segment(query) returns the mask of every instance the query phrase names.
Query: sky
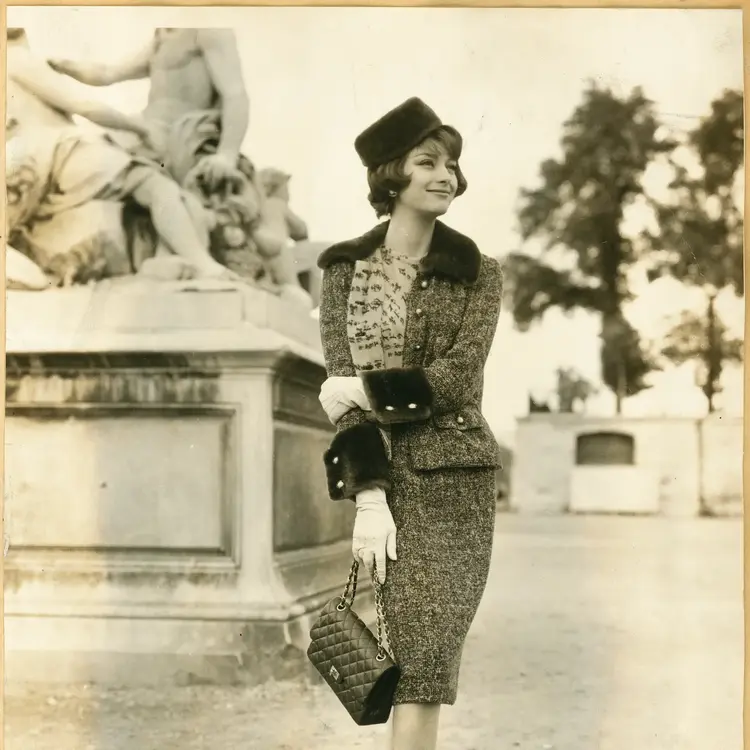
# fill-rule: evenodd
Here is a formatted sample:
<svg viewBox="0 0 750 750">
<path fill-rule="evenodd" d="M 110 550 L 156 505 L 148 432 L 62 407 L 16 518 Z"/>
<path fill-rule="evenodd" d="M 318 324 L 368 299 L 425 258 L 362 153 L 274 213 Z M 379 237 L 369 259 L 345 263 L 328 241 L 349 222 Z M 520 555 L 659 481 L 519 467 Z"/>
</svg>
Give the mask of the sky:
<svg viewBox="0 0 750 750">
<path fill-rule="evenodd" d="M 577 105 L 586 82 L 592 78 L 624 94 L 641 85 L 668 127 L 684 131 L 710 110 L 710 103 L 725 88 L 742 88 L 742 27 L 740 10 L 360 8 L 210 8 L 58 7 L 8 7 L 8 26 L 26 26 L 32 46 L 44 55 L 112 61 L 139 47 L 157 26 L 228 27 L 236 30 L 246 84 L 251 98 L 251 118 L 244 151 L 259 167 L 276 166 L 292 172 L 292 206 L 308 222 L 313 240 L 333 241 L 361 234 L 377 221 L 368 203 L 365 174 L 352 145 L 357 134 L 383 112 L 416 94 L 464 134 L 465 146 L 461 164 L 470 188 L 454 204 L 444 221 L 473 238 L 485 254 L 502 256 L 521 247 L 515 216 L 520 189 L 535 186 L 540 162 L 559 153 L 561 126 Z M 515 416 L 525 413 L 528 390 L 545 391 L 557 365 L 575 364 L 588 377 L 598 378 L 598 323 L 586 316 L 552 316 L 531 333 L 519 335 L 504 312 L 488 364 L 485 412 L 498 431 L 512 431 Z M 646 288 L 631 313 L 647 333 L 663 326 L 663 317 L 701 300 L 681 293 L 675 284 Z M 94 92 L 124 110 L 137 111 L 145 104 L 146 84 L 137 81 Z M 730 324 L 741 326 L 741 306 L 725 305 Z M 663 386 L 669 393 L 687 377 L 684 372 Z M 605 396 L 601 409 L 612 408 Z"/>
</svg>

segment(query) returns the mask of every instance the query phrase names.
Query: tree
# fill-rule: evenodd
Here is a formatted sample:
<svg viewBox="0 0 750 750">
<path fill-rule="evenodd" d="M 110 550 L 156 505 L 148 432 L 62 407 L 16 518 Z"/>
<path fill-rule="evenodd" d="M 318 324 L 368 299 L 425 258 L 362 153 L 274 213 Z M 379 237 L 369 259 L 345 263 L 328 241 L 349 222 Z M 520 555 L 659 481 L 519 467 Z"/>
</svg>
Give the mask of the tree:
<svg viewBox="0 0 750 750">
<path fill-rule="evenodd" d="M 558 411 L 562 413 L 571 413 L 575 412 L 575 407 L 578 402 L 584 407 L 588 399 L 595 391 L 594 386 L 585 378 L 573 368 L 558 368 L 556 372 L 557 376 L 557 385 Z"/>
<path fill-rule="evenodd" d="M 701 386 L 712 411 L 722 372 L 726 361 L 742 361 L 742 346 L 728 334 L 726 327 L 716 314 L 715 299 L 725 289 L 739 296 L 744 295 L 743 258 L 743 227 L 742 210 L 735 197 L 735 189 L 744 165 L 743 96 L 741 91 L 726 90 L 711 104 L 711 112 L 689 133 L 681 150 L 676 150 L 670 161 L 674 171 L 674 178 L 670 184 L 670 200 L 662 202 L 651 201 L 657 217 L 658 231 L 643 233 L 654 252 L 649 271 L 651 277 L 668 274 L 687 285 L 704 289 L 707 300 L 704 317 L 686 316 L 669 335 L 663 353 L 675 363 L 697 358 L 701 362 L 704 376 Z"/>
<path fill-rule="evenodd" d="M 657 136 L 659 125 L 652 104 L 638 87 L 623 98 L 591 81 L 584 92 L 583 101 L 563 125 L 562 158 L 545 160 L 540 167 L 541 187 L 522 191 L 519 218 L 522 240 L 539 240 L 542 247 L 538 257 L 519 252 L 508 255 L 505 269 L 509 302 L 517 328 L 525 330 L 553 307 L 566 311 L 582 309 L 601 314 L 602 380 L 616 393 L 618 414 L 624 397 L 645 388 L 644 377 L 655 365 L 641 349 L 637 332 L 628 324 L 622 308 L 631 297 L 627 282 L 627 272 L 639 257 L 633 243 L 621 230 L 624 211 L 629 203 L 644 193 L 641 181 L 644 171 L 657 154 L 669 152 L 675 144 Z"/>
<path fill-rule="evenodd" d="M 676 364 L 683 364 L 690 361 L 698 361 L 701 366 L 700 385 L 707 399 L 709 412 L 714 413 L 714 398 L 721 391 L 720 378 L 725 362 L 741 362 L 743 357 L 743 341 L 730 335 L 726 327 L 716 313 L 712 298 L 710 298 L 708 311 L 705 317 L 689 312 L 684 312 L 679 322 L 670 330 L 660 352 L 668 359 Z"/>
<path fill-rule="evenodd" d="M 601 350 L 602 380 L 617 395 L 617 414 L 621 412 L 621 402 L 624 395 L 632 395 L 648 387 L 646 376 L 658 367 L 655 358 L 642 346 L 639 334 L 622 313 L 605 314 L 602 326 L 602 346 Z"/>
</svg>

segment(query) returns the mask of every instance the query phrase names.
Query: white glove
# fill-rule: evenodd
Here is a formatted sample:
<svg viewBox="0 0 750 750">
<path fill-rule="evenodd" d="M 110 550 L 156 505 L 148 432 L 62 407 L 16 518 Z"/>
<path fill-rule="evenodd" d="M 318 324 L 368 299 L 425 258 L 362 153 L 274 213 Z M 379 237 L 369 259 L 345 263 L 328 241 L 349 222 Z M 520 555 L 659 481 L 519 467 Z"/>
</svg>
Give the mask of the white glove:
<svg viewBox="0 0 750 750">
<path fill-rule="evenodd" d="M 319 396 L 319 400 L 329 419 L 333 424 L 337 423 L 342 416 L 353 408 L 357 407 L 370 412 L 371 407 L 360 378 L 356 376 L 331 376 L 322 385 Z"/>
<path fill-rule="evenodd" d="M 356 495 L 356 505 L 357 511 L 354 524 L 352 546 L 352 552 L 355 559 L 364 563 L 371 576 L 375 565 L 379 580 L 382 584 L 386 578 L 386 557 L 396 561 L 396 527 L 383 489 L 376 488 L 362 491 Z"/>
</svg>

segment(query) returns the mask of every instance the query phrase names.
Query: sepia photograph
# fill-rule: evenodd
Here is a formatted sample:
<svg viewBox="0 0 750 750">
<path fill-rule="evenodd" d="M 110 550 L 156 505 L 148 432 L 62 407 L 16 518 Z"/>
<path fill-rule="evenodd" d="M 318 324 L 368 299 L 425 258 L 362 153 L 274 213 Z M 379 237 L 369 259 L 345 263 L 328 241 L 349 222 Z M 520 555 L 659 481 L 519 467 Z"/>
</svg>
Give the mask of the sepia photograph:
<svg viewBox="0 0 750 750">
<path fill-rule="evenodd" d="M 743 741 L 744 68 L 742 11 L 726 9 L 10 6 L 6 19 L 5 185 L 4 746 L 10 750 L 627 750 L 735 750 Z"/>
</svg>

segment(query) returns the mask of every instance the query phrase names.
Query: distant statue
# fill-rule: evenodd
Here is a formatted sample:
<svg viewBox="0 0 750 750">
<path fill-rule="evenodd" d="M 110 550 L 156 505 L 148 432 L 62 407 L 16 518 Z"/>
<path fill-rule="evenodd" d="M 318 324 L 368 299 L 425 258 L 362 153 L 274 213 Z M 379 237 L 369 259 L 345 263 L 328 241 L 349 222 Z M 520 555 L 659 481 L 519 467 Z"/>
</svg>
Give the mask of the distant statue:
<svg viewBox="0 0 750 750">
<path fill-rule="evenodd" d="M 529 413 L 549 413 L 552 411 L 550 407 L 547 402 L 536 401 L 530 394 L 528 398 Z"/>
<path fill-rule="evenodd" d="M 148 142 L 153 131 L 143 117 L 127 115 L 87 97 L 65 76 L 51 69 L 44 60 L 32 52 L 23 28 L 7 29 L 7 109 L 6 180 L 9 244 L 35 263 L 44 272 L 52 285 L 68 285 L 138 271 L 142 262 L 158 252 L 176 254 L 191 270 L 193 277 L 234 279 L 238 277 L 210 256 L 208 219 L 199 202 L 179 185 L 154 162 L 126 151 L 109 134 L 128 133 L 135 142 Z M 122 222 L 122 205 L 132 205 L 149 216 L 156 242 L 151 249 L 135 255 Z M 74 114 L 112 131 L 92 130 L 74 123 Z"/>
<path fill-rule="evenodd" d="M 150 88 L 147 106 L 143 113 L 149 132 L 148 148 L 139 139 L 119 139 L 135 151 L 160 160 L 178 183 L 199 197 L 203 206 L 212 213 L 211 250 L 213 255 L 228 267 L 278 292 L 295 285 L 301 291 L 297 277 L 288 274 L 290 250 L 288 245 L 270 242 L 263 232 L 265 198 L 254 165 L 240 150 L 248 128 L 249 118 L 249 99 L 244 82 L 240 57 L 234 31 L 221 29 L 158 28 L 146 46 L 118 64 L 105 64 L 56 59 L 48 61 L 53 69 L 91 86 L 105 86 L 129 80 L 150 79 Z"/>
</svg>

